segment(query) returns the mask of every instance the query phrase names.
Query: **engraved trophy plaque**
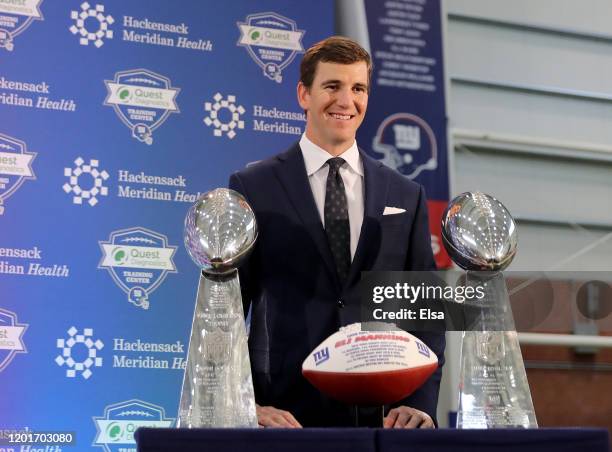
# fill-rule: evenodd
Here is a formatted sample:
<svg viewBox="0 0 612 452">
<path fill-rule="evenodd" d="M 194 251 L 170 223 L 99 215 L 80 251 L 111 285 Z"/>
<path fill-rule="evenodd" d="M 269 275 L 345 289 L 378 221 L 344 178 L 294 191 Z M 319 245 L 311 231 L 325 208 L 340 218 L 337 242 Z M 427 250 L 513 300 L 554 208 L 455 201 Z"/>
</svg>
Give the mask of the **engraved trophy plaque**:
<svg viewBox="0 0 612 452">
<path fill-rule="evenodd" d="M 185 220 L 184 240 L 188 253 L 201 270 L 200 278 L 177 420 L 177 427 L 188 428 L 213 427 L 258 427 L 243 308 L 237 267 L 253 248 L 257 235 L 257 228 L 254 213 L 243 197 L 237 192 L 227 189 L 216 189 L 201 196 L 189 210 Z"/>
<path fill-rule="evenodd" d="M 537 428 L 537 422 L 510 305 L 508 292 L 501 271 L 510 264 L 516 252 L 517 244 L 516 226 L 510 214 L 500 202 L 488 195 L 477 192 L 460 195 L 450 202 L 442 218 L 442 235 L 445 248 L 455 263 L 466 270 L 466 285 L 481 286 L 485 295 L 478 303 L 478 315 L 469 329 L 463 333 L 460 366 L 459 406 L 457 416 L 457 428 Z"/>
</svg>

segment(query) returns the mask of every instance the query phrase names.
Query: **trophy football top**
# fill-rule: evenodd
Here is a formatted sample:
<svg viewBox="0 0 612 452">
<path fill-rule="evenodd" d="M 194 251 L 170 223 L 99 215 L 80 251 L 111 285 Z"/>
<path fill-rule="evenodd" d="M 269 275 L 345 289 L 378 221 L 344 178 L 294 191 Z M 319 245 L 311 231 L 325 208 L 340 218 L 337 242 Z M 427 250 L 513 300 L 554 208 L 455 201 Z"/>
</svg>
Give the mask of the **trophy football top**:
<svg viewBox="0 0 612 452">
<path fill-rule="evenodd" d="M 223 188 L 219 188 L 203 194 L 189 210 L 185 218 L 184 239 L 186 248 L 193 261 L 206 273 L 222 274 L 234 271 L 252 248 L 257 237 L 257 227 L 254 213 L 242 195 L 235 191 Z"/>
<path fill-rule="evenodd" d="M 517 235 L 515 223 L 507 209 L 496 199 L 486 194 L 478 192 L 467 192 L 458 196 L 450 202 L 442 218 L 442 234 L 443 242 L 448 253 L 455 263 L 466 270 L 490 270 L 495 271 L 502 270 L 508 267 L 513 259 L 517 248 Z"/>
</svg>

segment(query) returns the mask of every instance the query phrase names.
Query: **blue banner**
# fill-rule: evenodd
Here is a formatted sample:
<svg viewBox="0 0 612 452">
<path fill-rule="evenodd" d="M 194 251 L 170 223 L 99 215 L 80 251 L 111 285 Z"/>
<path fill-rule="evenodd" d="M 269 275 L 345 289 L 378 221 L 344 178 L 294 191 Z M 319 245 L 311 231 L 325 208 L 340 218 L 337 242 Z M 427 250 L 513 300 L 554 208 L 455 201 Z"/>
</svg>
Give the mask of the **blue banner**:
<svg viewBox="0 0 612 452">
<path fill-rule="evenodd" d="M 333 33 L 333 2 L 316 0 L 306 3 L 272 0 L 219 2 L 211 0 L 170 1 L 166 0 L 96 1 L 0 0 L 0 386 L 0 444 L 6 444 L 9 431 L 74 432 L 77 445 L 52 450 L 136 450 L 132 432 L 140 426 L 173 426 L 176 417 L 199 274 L 183 247 L 183 221 L 186 211 L 201 193 L 227 184 L 229 175 L 247 164 L 281 151 L 300 138 L 306 119 L 295 98 L 300 56 L 307 47 Z"/>
<path fill-rule="evenodd" d="M 440 0 L 403 0 L 391 1 L 365 0 L 368 30 L 374 67 L 367 117 L 358 132 L 358 141 L 370 155 L 409 178 L 423 184 L 427 194 L 434 255 L 439 269 L 450 266 L 451 262 L 442 245 L 440 226 L 440 220 L 449 198 L 449 176 L 447 146 L 447 125 Z"/>
</svg>

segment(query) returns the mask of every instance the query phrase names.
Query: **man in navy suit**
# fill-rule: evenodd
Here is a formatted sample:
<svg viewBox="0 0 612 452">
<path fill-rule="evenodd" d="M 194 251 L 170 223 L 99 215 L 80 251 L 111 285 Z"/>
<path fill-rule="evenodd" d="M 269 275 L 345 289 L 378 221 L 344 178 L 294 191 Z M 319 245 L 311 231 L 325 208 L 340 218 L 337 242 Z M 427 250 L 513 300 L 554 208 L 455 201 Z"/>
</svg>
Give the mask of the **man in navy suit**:
<svg viewBox="0 0 612 452">
<path fill-rule="evenodd" d="M 362 271 L 435 270 L 431 246 L 425 195 L 422 187 L 367 156 L 357 148 L 355 136 L 367 110 L 371 71 L 371 57 L 361 46 L 348 38 L 330 37 L 308 49 L 301 64 L 297 92 L 299 104 L 306 113 L 306 129 L 300 141 L 285 152 L 233 174 L 229 186 L 244 195 L 256 214 L 259 235 L 254 251 L 240 272 L 245 312 L 251 307 L 249 346 L 259 425 L 274 427 L 329 426 L 354 425 L 354 409 L 326 397 L 308 383 L 301 374 L 301 364 L 313 349 L 341 326 L 360 321 L 360 301 L 357 285 Z M 384 420 L 384 427 L 411 428 L 434 428 L 441 372 L 439 368 L 419 390 L 390 410 Z M 445 343 L 443 334 L 424 333 L 419 335 L 434 351 L 442 365 Z"/>
</svg>

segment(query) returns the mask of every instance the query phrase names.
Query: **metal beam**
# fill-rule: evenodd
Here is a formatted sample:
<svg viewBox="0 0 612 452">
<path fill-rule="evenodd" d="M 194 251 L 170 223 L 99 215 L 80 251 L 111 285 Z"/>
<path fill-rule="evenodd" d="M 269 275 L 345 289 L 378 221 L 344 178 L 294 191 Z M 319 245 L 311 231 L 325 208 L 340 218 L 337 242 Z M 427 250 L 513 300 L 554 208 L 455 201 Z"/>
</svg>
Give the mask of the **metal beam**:
<svg viewBox="0 0 612 452">
<path fill-rule="evenodd" d="M 519 31 L 527 31 L 544 34 L 555 35 L 577 39 L 608 43 L 612 43 L 612 35 L 592 32 L 562 27 L 553 27 L 546 25 L 524 22 L 519 22 L 479 16 L 470 15 L 458 13 L 449 13 L 447 16 L 449 20 L 471 23 L 487 26 L 511 29 Z"/>
<path fill-rule="evenodd" d="M 451 75 L 450 79 L 452 83 L 475 86 L 485 88 L 512 91 L 529 94 L 570 98 L 597 102 L 612 103 L 612 94 L 590 91 L 571 89 L 559 87 L 517 83 L 503 82 L 458 75 Z"/>
<path fill-rule="evenodd" d="M 474 149 L 485 151 L 503 152 L 512 154 L 551 157 L 564 160 L 606 163 L 612 164 L 612 146 L 586 142 L 566 141 L 537 137 L 493 133 L 478 130 L 453 128 L 451 134 L 456 149 L 462 151 L 462 145 L 469 150 Z"/>
<path fill-rule="evenodd" d="M 612 348 L 612 336 L 595 336 L 585 335 L 563 334 L 531 333 L 518 333 L 519 342 L 523 345 L 545 345 L 552 346 L 575 347 L 587 347 Z"/>
</svg>

